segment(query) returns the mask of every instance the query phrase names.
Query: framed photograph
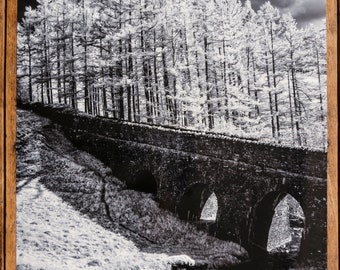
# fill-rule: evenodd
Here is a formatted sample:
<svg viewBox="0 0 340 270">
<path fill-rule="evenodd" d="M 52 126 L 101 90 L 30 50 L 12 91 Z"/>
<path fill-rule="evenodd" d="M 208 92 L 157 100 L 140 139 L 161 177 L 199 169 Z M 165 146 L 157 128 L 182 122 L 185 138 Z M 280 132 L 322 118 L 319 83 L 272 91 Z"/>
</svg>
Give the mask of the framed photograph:
<svg viewBox="0 0 340 270">
<path fill-rule="evenodd" d="M 338 269 L 338 50 L 339 4 L 337 0 L 293 0 L 287 1 L 239 0 L 1 0 L 0 11 L 0 142 L 0 213 L 1 217 L 0 248 L 0 269 L 253 269 Z"/>
</svg>

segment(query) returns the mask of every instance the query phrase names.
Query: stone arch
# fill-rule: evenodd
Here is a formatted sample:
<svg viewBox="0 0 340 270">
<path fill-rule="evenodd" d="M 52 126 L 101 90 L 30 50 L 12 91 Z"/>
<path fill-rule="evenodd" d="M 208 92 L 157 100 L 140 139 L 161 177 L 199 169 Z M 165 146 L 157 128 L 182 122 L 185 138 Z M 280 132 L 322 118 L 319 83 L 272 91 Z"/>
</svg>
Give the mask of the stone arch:
<svg viewBox="0 0 340 270">
<path fill-rule="evenodd" d="M 141 170 L 136 174 L 130 187 L 132 189 L 146 193 L 150 193 L 154 195 L 158 194 L 157 193 L 158 186 L 157 182 L 155 178 L 151 172 L 147 170 Z"/>
<path fill-rule="evenodd" d="M 200 220 L 202 211 L 208 199 L 213 193 L 206 184 L 201 183 L 197 183 L 192 185 L 188 188 L 186 190 L 181 197 L 177 206 L 176 211 L 181 219 L 193 221 L 197 221 Z"/>
<path fill-rule="evenodd" d="M 249 231 L 250 232 L 248 242 L 252 258 L 253 257 L 260 257 L 267 256 L 271 250 L 275 249 L 275 245 L 269 246 L 269 239 L 274 221 L 276 217 L 282 215 L 276 211 L 282 211 L 284 210 L 278 210 L 277 207 L 283 203 L 287 198 L 291 200 L 298 205 L 299 209 L 297 210 L 303 213 L 303 210 L 299 201 L 293 196 L 289 193 L 280 191 L 275 191 L 267 194 L 257 203 L 252 212 L 251 223 Z M 288 220 L 290 226 L 300 227 L 304 227 L 304 214 L 302 219 Z"/>
</svg>

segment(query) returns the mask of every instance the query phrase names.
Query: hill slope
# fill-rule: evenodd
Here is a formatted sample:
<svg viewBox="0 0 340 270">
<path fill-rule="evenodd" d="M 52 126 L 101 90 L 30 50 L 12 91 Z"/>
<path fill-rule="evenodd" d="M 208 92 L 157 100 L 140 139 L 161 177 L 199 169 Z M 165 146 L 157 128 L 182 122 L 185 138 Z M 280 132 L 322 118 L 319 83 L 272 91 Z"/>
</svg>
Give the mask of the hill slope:
<svg viewBox="0 0 340 270">
<path fill-rule="evenodd" d="M 237 264 L 247 257 L 246 251 L 236 244 L 219 240 L 196 230 L 193 226 L 179 220 L 171 213 L 160 208 L 150 195 L 126 189 L 123 183 L 111 175 L 111 170 L 92 156 L 75 148 L 49 120 L 37 116 L 27 111 L 18 110 L 17 149 L 17 255 L 18 269 L 151 269 L 171 269 L 171 265 L 194 264 L 212 268 Z M 187 254 L 179 256 L 175 254 Z"/>
</svg>

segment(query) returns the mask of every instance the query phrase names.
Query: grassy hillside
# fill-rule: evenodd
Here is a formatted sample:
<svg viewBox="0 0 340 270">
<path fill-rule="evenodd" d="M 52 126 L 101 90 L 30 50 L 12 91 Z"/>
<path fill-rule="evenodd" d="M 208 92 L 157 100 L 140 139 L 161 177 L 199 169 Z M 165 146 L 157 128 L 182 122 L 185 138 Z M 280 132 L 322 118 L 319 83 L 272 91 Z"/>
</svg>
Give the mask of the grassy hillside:
<svg viewBox="0 0 340 270">
<path fill-rule="evenodd" d="M 46 188 L 57 195 L 73 209 L 89 218 L 105 230 L 125 237 L 134 242 L 141 252 L 156 253 L 164 253 L 168 255 L 185 254 L 195 260 L 196 265 L 211 268 L 225 267 L 239 263 L 247 258 L 247 253 L 243 248 L 234 243 L 221 241 L 198 230 L 193 226 L 180 220 L 171 213 L 159 208 L 158 204 L 151 195 L 127 189 L 124 184 L 113 176 L 111 170 L 98 160 L 87 153 L 76 149 L 63 135 L 61 131 L 46 119 L 37 116 L 27 111 L 18 110 L 17 150 L 17 184 L 18 194 L 23 192 L 32 185 L 33 181 L 38 181 L 42 188 Z M 187 257 L 183 257 L 187 259 L 172 260 L 168 259 L 173 264 L 187 264 L 192 261 Z M 25 209 L 18 209 L 18 219 L 25 214 Z M 23 226 L 23 236 L 30 225 Z M 147 269 L 161 269 L 155 266 Z M 63 248 L 68 249 L 69 244 Z M 54 217 L 58 219 L 63 217 Z"/>
</svg>

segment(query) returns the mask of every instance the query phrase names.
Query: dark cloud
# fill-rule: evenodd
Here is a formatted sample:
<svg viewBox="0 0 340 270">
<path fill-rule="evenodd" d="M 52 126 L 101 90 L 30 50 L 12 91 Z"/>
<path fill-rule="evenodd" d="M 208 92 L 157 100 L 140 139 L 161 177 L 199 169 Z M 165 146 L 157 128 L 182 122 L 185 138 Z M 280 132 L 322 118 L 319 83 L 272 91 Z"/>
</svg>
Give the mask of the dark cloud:
<svg viewBox="0 0 340 270">
<path fill-rule="evenodd" d="M 293 5 L 288 8 L 286 8 L 282 11 L 287 12 L 287 11 L 291 12 L 294 17 L 300 22 L 306 22 L 321 18 L 324 18 L 326 14 L 326 4 L 325 0 L 299 0 L 301 1 L 296 1 Z"/>
<path fill-rule="evenodd" d="M 35 8 L 37 5 L 37 1 L 35 0 L 18 0 L 18 20 L 21 20 L 24 15 L 25 10 L 26 6 L 32 6 L 30 7 Z"/>
<path fill-rule="evenodd" d="M 293 3 L 294 5 L 295 0 L 272 0 L 272 4 L 280 8 L 286 8 L 292 5 Z"/>
<path fill-rule="evenodd" d="M 258 10 L 262 4 L 263 4 L 267 1 L 263 0 L 250 0 L 250 1 L 252 5 L 253 9 Z M 245 0 L 242 1 L 245 2 Z"/>
<path fill-rule="evenodd" d="M 316 20 L 325 18 L 326 10 L 326 0 L 270 0 L 273 6 L 277 7 L 283 12 L 290 12 L 296 19 L 299 24 L 302 25 L 308 24 L 310 22 L 318 21 Z M 36 0 L 18 0 L 18 15 L 19 19 L 24 15 L 25 6 L 29 6 L 36 7 L 37 4 Z M 255 10 L 259 9 L 261 5 L 262 5 L 269 0 L 251 0 L 252 6 Z M 246 0 L 241 0 L 244 2 Z"/>
<path fill-rule="evenodd" d="M 295 17 L 297 21 L 300 25 L 304 25 L 310 22 L 314 22 L 318 19 L 322 19 L 325 18 L 326 12 L 326 0 L 270 0 L 273 6 L 277 7 L 284 13 L 289 12 Z M 262 5 L 269 0 L 251 0 L 252 6 L 255 10 L 259 9 L 261 5 Z"/>
<path fill-rule="evenodd" d="M 289 6 L 295 2 L 297 0 L 272 0 L 270 1 L 274 6 L 284 8 Z M 259 9 L 261 5 L 262 5 L 269 0 L 250 0 L 252 4 L 252 6 L 255 10 Z"/>
</svg>

